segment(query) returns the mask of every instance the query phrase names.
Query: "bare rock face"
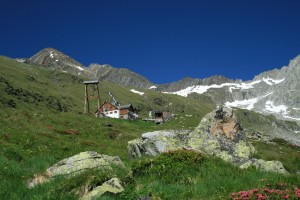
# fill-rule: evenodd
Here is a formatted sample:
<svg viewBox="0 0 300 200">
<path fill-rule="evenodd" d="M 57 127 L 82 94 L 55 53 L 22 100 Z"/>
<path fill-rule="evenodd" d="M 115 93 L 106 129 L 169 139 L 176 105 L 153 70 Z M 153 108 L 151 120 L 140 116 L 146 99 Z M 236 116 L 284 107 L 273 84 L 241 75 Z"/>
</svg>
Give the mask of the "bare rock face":
<svg viewBox="0 0 300 200">
<path fill-rule="evenodd" d="M 238 133 L 239 132 L 243 130 L 237 120 L 232 111 L 232 109 L 229 109 L 222 107 L 220 109 L 215 112 L 215 115 L 212 120 L 213 120 L 212 123 L 210 131 L 213 135 L 217 136 L 219 135 L 224 137 L 228 139 L 234 139 Z M 223 110 L 226 109 L 228 110 Z"/>
<path fill-rule="evenodd" d="M 287 174 L 287 172 L 279 161 L 269 161 L 259 160 L 252 158 L 253 155 L 256 151 L 252 144 L 249 142 L 232 109 L 225 107 L 221 107 L 216 110 L 206 115 L 201 121 L 194 131 L 190 132 L 170 131 L 159 131 L 148 133 L 144 133 L 141 138 L 128 142 L 128 149 L 129 155 L 133 158 L 145 155 L 150 155 L 154 156 L 171 150 L 186 149 L 190 149 L 201 152 L 207 155 L 213 155 L 233 164 L 245 168 L 252 166 L 254 166 L 259 169 Z"/>
</svg>

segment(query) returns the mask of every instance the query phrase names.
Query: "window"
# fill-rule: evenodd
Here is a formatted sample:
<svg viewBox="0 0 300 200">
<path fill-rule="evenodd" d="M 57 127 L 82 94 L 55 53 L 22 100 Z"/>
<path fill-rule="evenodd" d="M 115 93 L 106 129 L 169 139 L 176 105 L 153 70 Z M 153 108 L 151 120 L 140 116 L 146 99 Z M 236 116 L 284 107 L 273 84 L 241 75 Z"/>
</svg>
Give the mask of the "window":
<svg viewBox="0 0 300 200">
<path fill-rule="evenodd" d="M 111 112 L 110 110 L 109 114 L 113 114 L 112 110 Z"/>
<path fill-rule="evenodd" d="M 114 113 L 117 113 L 117 111 L 114 111 Z"/>
</svg>

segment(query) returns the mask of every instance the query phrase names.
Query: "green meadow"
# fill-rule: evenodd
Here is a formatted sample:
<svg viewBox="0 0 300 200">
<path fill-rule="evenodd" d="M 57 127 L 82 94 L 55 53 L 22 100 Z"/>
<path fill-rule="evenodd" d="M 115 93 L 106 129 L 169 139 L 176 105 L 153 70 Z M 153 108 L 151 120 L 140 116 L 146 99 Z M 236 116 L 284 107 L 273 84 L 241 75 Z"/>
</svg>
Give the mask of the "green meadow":
<svg viewBox="0 0 300 200">
<path fill-rule="evenodd" d="M 300 187 L 300 148 L 281 140 L 274 140 L 277 145 L 272 145 L 257 141 L 252 141 L 257 150 L 256 157 L 268 160 L 280 160 L 291 174 L 287 176 L 274 173 L 259 171 L 253 168 L 242 170 L 217 158 L 204 156 L 198 153 L 186 151 L 170 152 L 154 158 L 147 157 L 134 160 L 129 159 L 127 151 L 127 142 L 139 137 L 146 132 L 160 130 L 176 129 L 181 130 L 192 129 L 197 126 L 203 116 L 214 109 L 214 105 L 204 97 L 188 98 L 145 90 L 143 96 L 130 92 L 131 88 L 123 87 L 107 82 L 99 81 L 101 101 L 110 100 L 108 92 L 112 93 L 121 104 L 131 104 L 139 110 L 141 118 L 147 117 L 149 110 L 158 110 L 171 109 L 175 115 L 172 120 L 161 125 L 139 120 L 132 121 L 128 120 L 104 118 L 96 118 L 93 113 L 97 108 L 94 88 L 90 87 L 91 101 L 91 114 L 83 114 L 84 100 L 84 78 L 27 64 L 19 63 L 9 58 L 0 57 L 0 193 L 0 199 L 77 199 L 88 183 L 95 187 L 112 176 L 120 177 L 126 190 L 118 195 L 106 194 L 98 199 L 137 199 L 141 198 L 164 199 L 230 199 L 231 193 L 256 188 L 264 188 L 267 184 L 286 183 L 290 189 L 294 186 Z M 32 189 L 27 188 L 27 183 L 34 175 L 43 173 L 46 169 L 64 158 L 72 156 L 83 151 L 92 151 L 113 156 L 119 156 L 125 165 L 127 169 L 117 169 L 112 172 L 93 170 L 71 178 L 61 177 Z M 242 125 L 250 127 L 249 121 L 245 118 Z M 172 108 L 166 107 L 172 102 Z"/>
</svg>

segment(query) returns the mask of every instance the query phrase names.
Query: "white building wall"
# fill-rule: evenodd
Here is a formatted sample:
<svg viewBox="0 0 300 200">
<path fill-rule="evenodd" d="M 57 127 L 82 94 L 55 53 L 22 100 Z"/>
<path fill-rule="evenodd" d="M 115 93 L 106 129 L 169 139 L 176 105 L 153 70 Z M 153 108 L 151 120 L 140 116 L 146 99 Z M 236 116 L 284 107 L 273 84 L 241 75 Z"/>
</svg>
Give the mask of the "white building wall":
<svg viewBox="0 0 300 200">
<path fill-rule="evenodd" d="M 114 110 L 112 111 L 108 111 L 103 113 L 108 117 L 113 118 L 120 118 L 120 114 L 119 110 Z"/>
</svg>

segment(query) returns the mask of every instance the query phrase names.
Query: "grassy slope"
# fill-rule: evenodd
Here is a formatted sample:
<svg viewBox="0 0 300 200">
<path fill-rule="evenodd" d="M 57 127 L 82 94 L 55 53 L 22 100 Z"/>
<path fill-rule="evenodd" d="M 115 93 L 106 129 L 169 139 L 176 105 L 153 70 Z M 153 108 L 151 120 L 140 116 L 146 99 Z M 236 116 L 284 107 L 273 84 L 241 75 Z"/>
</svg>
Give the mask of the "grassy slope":
<svg viewBox="0 0 300 200">
<path fill-rule="evenodd" d="M 90 150 L 109 155 L 119 155 L 128 167 L 132 164 L 128 159 L 126 146 L 128 141 L 138 137 L 144 132 L 163 129 L 185 129 L 195 127 L 203 116 L 214 107 L 207 102 L 203 103 L 174 95 L 168 95 L 149 91 L 143 96 L 129 92 L 130 88 L 125 88 L 109 83 L 102 82 L 100 86 L 102 100 L 108 98 L 107 92 L 111 91 L 122 104 L 132 103 L 136 107 L 140 107 L 142 115 L 146 115 L 150 109 L 162 109 L 172 101 L 174 111 L 178 114 L 172 121 L 159 126 L 141 121 L 128 121 L 124 120 L 96 118 L 92 115 L 84 115 L 79 113 L 83 110 L 83 81 L 80 77 L 48 70 L 41 68 L 19 63 L 7 58 L 0 57 L 0 89 L 1 93 L 0 102 L 0 180 L 0 199 L 74 199 L 74 195 L 69 193 L 69 189 L 83 177 L 73 180 L 60 180 L 29 190 L 26 186 L 26 181 L 35 174 L 43 171 L 57 161 L 80 152 Z M 254 170 L 242 171 L 222 161 L 212 159 L 203 164 L 201 170 L 193 168 L 189 170 L 192 174 L 191 182 L 182 184 L 181 182 L 164 183 L 154 174 L 146 174 L 136 177 L 133 183 L 129 182 L 125 193 L 117 197 L 105 196 L 109 199 L 113 198 L 134 198 L 152 193 L 164 199 L 172 199 L 176 197 L 180 199 L 217 199 L 221 196 L 225 197 L 232 191 L 251 188 L 262 184 L 258 181 L 263 178 L 267 181 L 286 181 L 295 184 L 299 177 L 289 178 L 278 175 L 265 173 Z M 66 134 L 71 129 L 79 134 L 73 135 Z M 96 109 L 96 101 L 92 101 L 91 107 Z"/>
<path fill-rule="evenodd" d="M 128 121 L 124 120 L 96 118 L 92 115 L 82 115 L 84 94 L 83 78 L 17 62 L 5 57 L 0 57 L 0 89 L 1 93 L 0 100 L 0 153 L 1 165 L 0 169 L 1 187 L 0 196 L 11 199 L 19 199 L 23 196 L 29 199 L 35 194 L 40 198 L 45 198 L 44 192 L 49 190 L 44 188 L 39 192 L 30 192 L 25 186 L 25 181 L 35 173 L 41 172 L 56 162 L 66 157 L 71 156 L 80 152 L 90 150 L 109 155 L 119 155 L 123 161 L 128 162 L 127 149 L 127 142 L 138 137 L 144 132 L 156 130 L 173 128 L 184 129 L 195 127 L 203 115 L 212 110 L 213 105 L 200 103 L 195 100 L 191 100 L 186 103 L 186 98 L 149 91 L 143 96 L 130 92 L 130 88 L 125 88 L 106 82 L 100 82 L 100 88 L 102 101 L 109 98 L 106 92 L 110 91 L 123 104 L 131 103 L 135 107 L 141 108 L 141 115 L 146 116 L 149 110 L 163 110 L 171 101 L 173 105 L 173 111 L 178 114 L 174 120 L 159 126 L 154 124 L 141 121 Z M 91 110 L 97 110 L 96 100 L 91 99 Z M 64 133 L 71 129 L 80 134 L 70 135 Z M 186 114 L 192 115 L 185 119 Z M 94 93 L 90 87 L 90 94 Z M 112 123 L 112 127 L 106 125 Z"/>
</svg>

